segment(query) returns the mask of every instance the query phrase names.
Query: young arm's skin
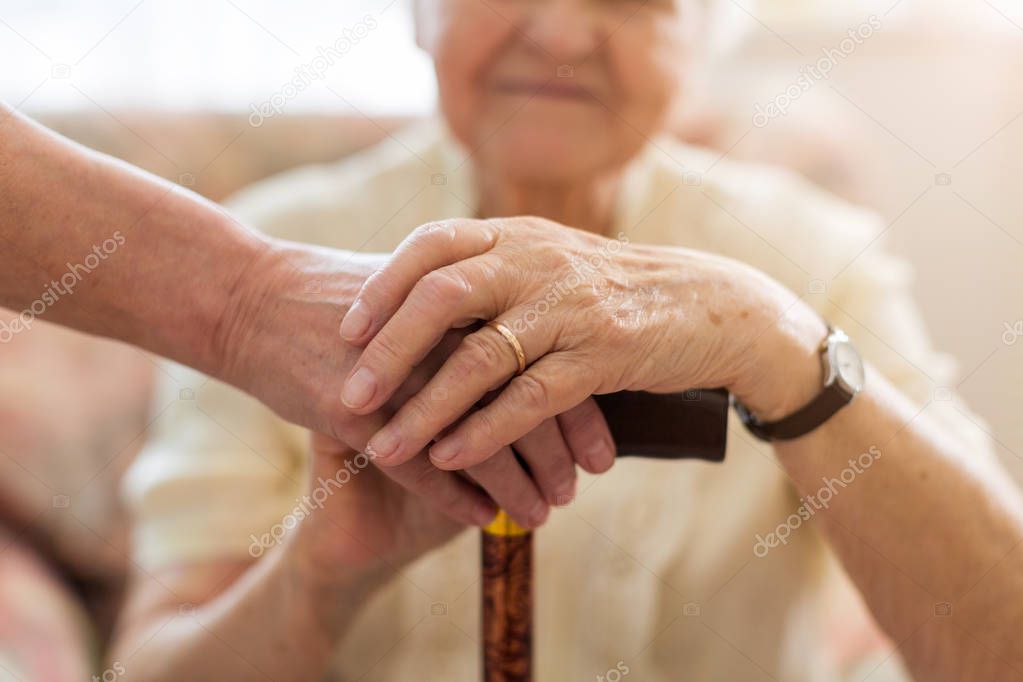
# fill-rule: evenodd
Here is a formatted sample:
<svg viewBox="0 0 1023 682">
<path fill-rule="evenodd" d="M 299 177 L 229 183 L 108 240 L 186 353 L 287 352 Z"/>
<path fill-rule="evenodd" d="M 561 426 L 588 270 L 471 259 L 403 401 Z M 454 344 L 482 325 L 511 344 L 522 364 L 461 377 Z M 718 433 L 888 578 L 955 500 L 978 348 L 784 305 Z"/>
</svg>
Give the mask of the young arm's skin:
<svg viewBox="0 0 1023 682">
<path fill-rule="evenodd" d="M 327 399 L 328 381 L 314 393 L 309 369 L 323 376 L 340 367 L 348 351 L 334 332 L 328 340 L 316 332 L 309 341 L 296 340 L 295 329 L 309 326 L 311 300 L 295 300 L 319 286 L 327 288 L 319 302 L 324 319 L 332 321 L 375 264 L 342 252 L 326 253 L 268 240 L 240 225 L 214 204 L 131 166 L 67 141 L 8 108 L 0 108 L 0 304 L 16 312 L 4 317 L 0 335 L 29 332 L 35 317 L 128 342 L 200 370 L 257 395 L 288 419 L 324 433 L 335 433 L 344 412 L 335 393 Z"/>
<path fill-rule="evenodd" d="M 254 395 L 286 419 L 361 449 L 377 426 L 374 419 L 352 414 L 340 400 L 342 380 L 358 353 L 339 337 L 339 323 L 362 283 L 384 262 L 383 257 L 307 246 L 267 238 L 242 226 L 216 205 L 131 166 L 72 143 L 0 104 L 0 304 L 16 312 L 0 316 L 0 343 L 29 330 L 37 316 L 94 334 L 122 340 L 195 368 Z M 575 486 L 574 454 L 587 470 L 607 469 L 615 453 L 607 446 L 595 457 L 588 455 L 592 442 L 610 443 L 610 436 L 595 403 L 587 401 L 523 440 L 521 453 L 532 465 L 536 486 L 525 476 L 498 476 L 494 466 L 482 468 L 477 481 L 524 525 L 535 526 L 544 521 L 550 504 L 571 499 Z M 424 458 L 409 469 L 388 473 L 411 490 L 445 500 L 454 518 L 476 524 L 490 509 L 484 498 L 459 478 L 432 469 Z"/>
</svg>

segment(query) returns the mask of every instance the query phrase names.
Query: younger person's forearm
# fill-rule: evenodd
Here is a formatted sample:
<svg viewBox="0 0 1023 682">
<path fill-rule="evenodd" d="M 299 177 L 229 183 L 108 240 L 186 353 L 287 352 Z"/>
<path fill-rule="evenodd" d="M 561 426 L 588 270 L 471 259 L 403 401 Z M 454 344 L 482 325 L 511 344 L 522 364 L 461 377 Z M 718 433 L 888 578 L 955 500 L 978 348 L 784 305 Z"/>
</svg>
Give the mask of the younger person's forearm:
<svg viewBox="0 0 1023 682">
<path fill-rule="evenodd" d="M 0 105 L 0 266 L 0 304 L 16 312 L 6 320 L 6 336 L 28 330 L 38 317 L 86 331 L 123 340 L 206 371 L 214 370 L 216 352 L 212 340 L 232 292 L 247 266 L 266 248 L 267 242 L 231 220 L 221 209 L 193 194 L 128 165 L 70 142 Z"/>
</svg>

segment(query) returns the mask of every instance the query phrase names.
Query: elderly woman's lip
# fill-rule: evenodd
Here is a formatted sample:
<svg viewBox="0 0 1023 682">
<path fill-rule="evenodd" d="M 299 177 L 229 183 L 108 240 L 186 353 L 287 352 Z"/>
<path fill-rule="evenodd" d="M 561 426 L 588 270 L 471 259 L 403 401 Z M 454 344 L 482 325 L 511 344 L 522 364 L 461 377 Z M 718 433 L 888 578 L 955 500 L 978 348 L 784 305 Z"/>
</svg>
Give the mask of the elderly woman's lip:
<svg viewBox="0 0 1023 682">
<path fill-rule="evenodd" d="M 556 97 L 570 99 L 589 99 L 590 95 L 588 90 L 574 83 L 541 81 L 536 82 L 516 81 L 501 81 L 494 86 L 499 93 L 537 96 Z"/>
</svg>

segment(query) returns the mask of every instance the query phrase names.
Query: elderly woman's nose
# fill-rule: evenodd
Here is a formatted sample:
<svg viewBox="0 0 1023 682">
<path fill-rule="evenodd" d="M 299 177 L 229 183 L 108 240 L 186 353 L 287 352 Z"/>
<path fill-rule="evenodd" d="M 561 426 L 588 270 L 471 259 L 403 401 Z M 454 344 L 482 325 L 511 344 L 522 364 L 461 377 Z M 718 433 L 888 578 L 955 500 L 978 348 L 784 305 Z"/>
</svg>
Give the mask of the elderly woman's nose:
<svg viewBox="0 0 1023 682">
<path fill-rule="evenodd" d="M 583 0 L 549 0 L 533 4 L 524 33 L 528 43 L 560 62 L 567 62 L 589 56 L 600 44 L 599 28 L 600 20 L 595 14 L 590 3 Z"/>
</svg>

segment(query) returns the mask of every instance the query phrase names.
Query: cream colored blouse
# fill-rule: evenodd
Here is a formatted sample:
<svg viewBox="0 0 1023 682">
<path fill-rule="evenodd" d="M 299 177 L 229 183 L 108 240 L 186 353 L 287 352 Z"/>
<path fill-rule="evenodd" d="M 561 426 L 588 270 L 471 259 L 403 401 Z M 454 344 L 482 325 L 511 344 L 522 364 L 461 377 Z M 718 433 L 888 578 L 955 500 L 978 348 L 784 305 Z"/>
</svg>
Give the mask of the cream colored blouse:
<svg viewBox="0 0 1023 682">
<path fill-rule="evenodd" d="M 536 657 L 538 682 L 603 679 L 760 681 L 887 680 L 906 680 L 892 647 L 879 637 L 810 519 L 791 528 L 800 502 L 767 445 L 752 440 L 733 417 L 725 464 L 624 460 L 603 476 L 582 478 L 576 502 L 555 512 L 536 538 Z M 932 350 L 910 291 L 910 272 L 875 240 L 882 228 L 875 216 L 842 203 L 783 170 L 736 163 L 665 138 L 649 145 L 628 171 L 618 202 L 617 228 L 632 241 L 702 249 L 745 261 L 781 281 L 852 336 L 863 355 L 895 384 L 971 443 L 974 453 L 992 453 L 984 434 L 950 391 L 953 369 L 948 359 Z M 307 435 L 250 398 L 189 370 L 170 364 L 155 403 L 155 436 L 125 479 L 124 490 L 135 518 L 135 560 L 146 570 L 229 557 L 246 559 L 256 538 L 293 510 L 306 487 Z M 417 225 L 435 219 L 473 215 L 475 204 L 471 159 L 436 122 L 399 132 L 378 147 L 332 165 L 302 168 L 257 184 L 238 196 L 231 206 L 240 219 L 278 237 L 364 252 L 389 252 Z M 335 670 L 341 680 L 469 681 L 479 678 L 479 553 L 477 532 L 467 531 L 442 548 L 418 560 L 368 602 L 350 632 L 337 646 Z M 757 541 L 788 523 L 787 542 L 764 553 Z"/>
</svg>

